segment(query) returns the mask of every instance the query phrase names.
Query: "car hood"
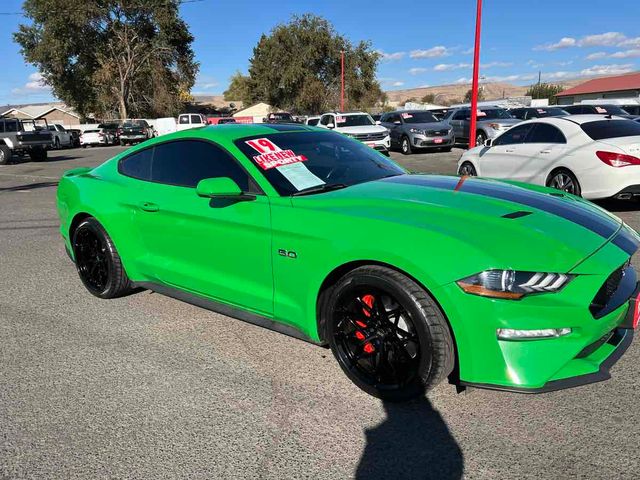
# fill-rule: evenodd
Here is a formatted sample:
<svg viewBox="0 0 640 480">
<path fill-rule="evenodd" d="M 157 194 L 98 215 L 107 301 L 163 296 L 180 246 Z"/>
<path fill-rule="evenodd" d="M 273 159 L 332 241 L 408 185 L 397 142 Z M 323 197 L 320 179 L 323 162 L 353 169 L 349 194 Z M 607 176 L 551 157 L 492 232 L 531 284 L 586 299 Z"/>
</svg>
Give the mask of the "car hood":
<svg viewBox="0 0 640 480">
<path fill-rule="evenodd" d="M 387 129 L 381 126 L 377 125 L 373 125 L 369 126 L 362 126 L 340 127 L 336 127 L 334 130 L 341 133 L 350 134 L 363 134 L 378 133 L 382 133 L 387 131 Z"/>
<path fill-rule="evenodd" d="M 430 122 L 426 123 L 408 123 L 404 125 L 408 128 L 415 128 L 429 130 L 447 130 L 451 127 L 449 123 L 443 122 Z"/>
<path fill-rule="evenodd" d="M 362 242 L 377 242 L 397 252 L 414 252 L 413 255 L 452 255 L 451 269 L 467 273 L 492 268 L 509 268 L 528 271 L 568 272 L 601 247 L 619 231 L 622 224 L 621 220 L 589 202 L 542 187 L 527 188 L 493 180 L 427 175 L 403 175 L 357 185 L 328 193 L 292 198 L 294 207 L 328 210 L 335 214 L 349 217 L 345 222 L 352 238 L 366 231 L 374 232 L 371 237 L 365 237 Z"/>
</svg>

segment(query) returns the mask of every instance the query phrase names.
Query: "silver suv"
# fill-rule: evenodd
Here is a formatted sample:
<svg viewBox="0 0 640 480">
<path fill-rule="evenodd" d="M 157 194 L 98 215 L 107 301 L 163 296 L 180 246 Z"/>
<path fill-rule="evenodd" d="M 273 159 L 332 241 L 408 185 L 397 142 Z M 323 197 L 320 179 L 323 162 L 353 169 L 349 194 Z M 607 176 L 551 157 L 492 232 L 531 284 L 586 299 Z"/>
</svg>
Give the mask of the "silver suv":
<svg viewBox="0 0 640 480">
<path fill-rule="evenodd" d="M 5 164 L 9 162 L 13 155 L 21 155 L 28 154 L 33 161 L 43 161 L 47 159 L 47 149 L 52 148 L 52 136 L 48 129 L 48 125 L 46 120 L 39 121 L 33 120 L 23 120 L 12 118 L 0 118 L 0 164 Z"/>
<path fill-rule="evenodd" d="M 476 127 L 476 145 L 482 145 L 486 139 L 496 137 L 512 126 L 522 121 L 513 117 L 503 108 L 494 106 L 492 107 L 482 107 L 478 108 L 477 122 Z M 442 120 L 453 127 L 456 141 L 467 145 L 469 141 L 469 133 L 471 110 L 469 107 L 460 107 L 449 111 Z"/>
<path fill-rule="evenodd" d="M 399 146 L 403 154 L 407 155 L 418 149 L 437 149 L 449 152 L 455 143 L 455 137 L 452 126 L 438 120 L 431 112 L 423 110 L 407 110 L 386 113 L 381 117 L 380 124 L 390 131 L 391 146 Z"/>
</svg>

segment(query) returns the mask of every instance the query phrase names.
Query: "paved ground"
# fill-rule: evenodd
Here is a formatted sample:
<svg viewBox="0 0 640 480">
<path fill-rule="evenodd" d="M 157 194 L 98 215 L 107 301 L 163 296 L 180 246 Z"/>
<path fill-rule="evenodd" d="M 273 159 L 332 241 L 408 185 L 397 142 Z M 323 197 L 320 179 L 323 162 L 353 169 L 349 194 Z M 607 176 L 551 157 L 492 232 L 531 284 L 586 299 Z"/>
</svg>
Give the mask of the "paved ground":
<svg viewBox="0 0 640 480">
<path fill-rule="evenodd" d="M 457 396 L 452 386 L 441 385 L 424 400 L 404 405 L 387 405 L 364 394 L 349 383 L 327 350 L 149 292 L 110 301 L 100 301 L 84 291 L 61 243 L 55 207 L 55 183 L 64 169 L 96 164 L 120 150 L 120 146 L 99 149 L 55 152 L 48 163 L 27 163 L 0 167 L 0 478 L 268 478 L 359 479 L 552 478 L 635 478 L 639 476 L 640 415 L 638 407 L 640 348 L 637 340 L 613 370 L 613 378 L 607 382 L 540 396 L 530 396 L 475 390 Z M 411 170 L 453 173 L 460 149 L 448 154 L 394 155 Z M 636 204 L 607 204 L 633 226 L 640 227 Z"/>
</svg>

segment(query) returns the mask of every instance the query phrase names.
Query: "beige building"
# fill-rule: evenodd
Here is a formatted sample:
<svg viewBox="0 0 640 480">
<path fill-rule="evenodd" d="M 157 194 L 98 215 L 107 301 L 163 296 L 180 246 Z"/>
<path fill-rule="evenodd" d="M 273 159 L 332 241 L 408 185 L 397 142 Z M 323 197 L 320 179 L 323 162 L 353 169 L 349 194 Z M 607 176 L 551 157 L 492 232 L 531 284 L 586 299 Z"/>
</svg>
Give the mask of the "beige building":
<svg viewBox="0 0 640 480">
<path fill-rule="evenodd" d="M 239 111 L 233 114 L 233 117 L 253 117 L 255 122 L 262 122 L 262 119 L 268 115 L 272 111 L 272 107 L 268 104 L 263 102 L 260 102 Z"/>
<path fill-rule="evenodd" d="M 0 113 L 0 117 L 8 117 L 22 119 L 46 119 L 49 124 L 57 123 L 67 127 L 80 124 L 80 116 L 64 104 L 59 103 L 54 104 L 28 105 L 14 107 Z"/>
</svg>

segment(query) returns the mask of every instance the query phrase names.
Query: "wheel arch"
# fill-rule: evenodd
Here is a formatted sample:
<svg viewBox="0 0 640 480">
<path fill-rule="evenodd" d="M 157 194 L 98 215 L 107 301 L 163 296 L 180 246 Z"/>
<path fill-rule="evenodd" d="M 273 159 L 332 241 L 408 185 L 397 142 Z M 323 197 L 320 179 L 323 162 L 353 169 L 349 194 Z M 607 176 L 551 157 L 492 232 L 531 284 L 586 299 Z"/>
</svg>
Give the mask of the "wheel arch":
<svg viewBox="0 0 640 480">
<path fill-rule="evenodd" d="M 445 319 L 450 334 L 454 345 L 454 368 L 450 376 L 451 381 L 457 381 L 459 369 L 458 350 L 456 336 L 449 319 L 441 304 L 429 288 L 412 274 L 391 264 L 385 262 L 374 260 L 353 260 L 336 267 L 325 277 L 316 296 L 316 318 L 318 333 L 321 343 L 325 346 L 328 342 L 325 336 L 325 327 L 327 319 L 324 314 L 323 309 L 325 303 L 332 286 L 336 284 L 338 280 L 351 271 L 359 267 L 373 265 L 385 267 L 404 275 L 413 281 L 419 286 L 432 298 Z"/>
</svg>

